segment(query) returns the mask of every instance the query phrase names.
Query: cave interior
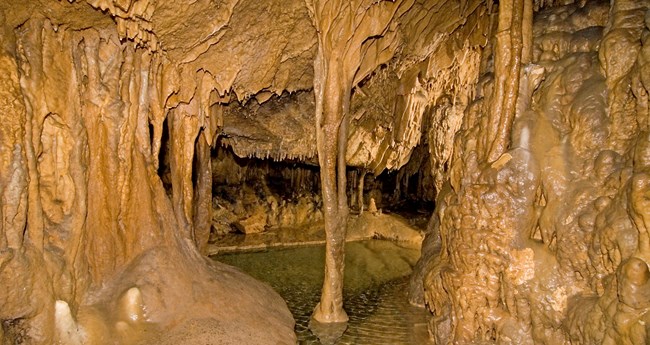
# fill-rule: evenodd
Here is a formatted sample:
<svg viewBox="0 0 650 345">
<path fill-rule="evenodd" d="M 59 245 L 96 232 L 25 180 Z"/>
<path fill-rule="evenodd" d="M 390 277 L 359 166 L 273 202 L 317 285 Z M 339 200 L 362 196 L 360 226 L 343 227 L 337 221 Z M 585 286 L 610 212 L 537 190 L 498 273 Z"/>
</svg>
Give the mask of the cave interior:
<svg viewBox="0 0 650 345">
<path fill-rule="evenodd" d="M 268 285 L 211 256 L 222 251 L 263 250 L 269 246 L 298 245 L 315 240 L 324 245 L 323 288 L 310 316 L 312 331 L 335 334 L 350 321 L 343 298 L 345 242 L 379 237 L 420 252 L 407 283 L 405 300 L 425 313 L 426 344 L 650 344 L 650 0 L 207 0 L 185 1 L 131 0 L 0 0 L 0 292 L 0 344 L 296 344 L 296 323 L 283 298 Z"/>
</svg>

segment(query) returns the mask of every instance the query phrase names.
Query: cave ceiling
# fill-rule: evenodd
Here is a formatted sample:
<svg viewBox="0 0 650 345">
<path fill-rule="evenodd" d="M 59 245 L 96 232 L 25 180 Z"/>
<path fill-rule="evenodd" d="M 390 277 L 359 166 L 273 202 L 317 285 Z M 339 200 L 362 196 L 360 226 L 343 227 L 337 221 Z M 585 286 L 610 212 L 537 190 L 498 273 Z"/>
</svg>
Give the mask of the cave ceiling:
<svg viewBox="0 0 650 345">
<path fill-rule="evenodd" d="M 111 32 L 123 42 L 132 42 L 152 55 L 160 71 L 158 101 L 162 112 L 153 127 L 161 126 L 160 120 L 169 110 L 177 108 L 182 112 L 196 118 L 205 138 L 213 145 L 219 144 L 230 147 L 240 157 L 271 158 L 275 160 L 292 159 L 316 163 L 316 151 L 314 85 L 314 63 L 318 48 L 318 36 L 308 8 L 310 1 L 244 0 L 203 0 L 186 2 L 146 0 L 108 0 L 66 1 L 41 0 L 0 4 L 7 30 L 39 17 L 49 21 L 56 30 L 60 25 L 67 30 L 83 30 L 89 28 Z M 486 45 L 493 25 L 497 7 L 490 1 L 399 0 L 392 3 L 395 9 L 386 28 L 362 43 L 363 58 L 354 78 L 351 105 L 351 125 L 348 130 L 347 163 L 352 166 L 367 168 L 377 174 L 386 169 L 398 169 L 407 163 L 415 147 L 425 143 L 428 131 L 425 119 L 438 105 L 441 99 L 472 99 L 471 85 L 477 82 L 480 61 L 479 50 Z M 452 152 L 441 147 L 440 140 L 450 144 L 451 137 L 429 138 L 430 151 L 442 166 Z M 460 124 L 462 108 L 459 104 L 446 126 L 455 131 Z M 382 14 L 371 14 L 360 26 L 376 26 Z M 535 1 L 535 7 L 554 5 L 551 1 Z M 13 51 L 13 40 L 3 40 L 9 51 Z"/>
<path fill-rule="evenodd" d="M 316 149 L 313 90 L 314 78 L 314 60 L 319 46 L 316 31 L 306 1 L 248 0 L 213 1 L 205 0 L 187 2 L 144 0 L 121 0 L 53 1 L 42 0 L 0 5 L 9 28 L 18 27 L 29 18 L 46 17 L 54 26 L 75 30 L 90 28 L 115 31 L 122 42 L 132 41 L 155 56 L 163 72 L 160 102 L 164 111 L 189 105 L 189 113 L 196 112 L 207 140 L 214 144 L 219 136 L 223 138 L 220 142 L 242 157 L 272 158 L 277 160 L 292 158 L 315 162 Z M 478 59 L 462 61 L 456 55 L 467 56 L 467 52 L 486 45 L 489 33 L 490 17 L 496 10 L 492 4 L 479 1 L 404 0 L 394 2 L 396 8 L 387 29 L 361 43 L 365 53 L 355 77 L 351 109 L 355 111 L 350 129 L 347 161 L 351 166 L 365 167 L 378 173 L 385 169 L 397 169 L 407 162 L 415 146 L 422 143 L 424 113 L 447 92 L 441 88 L 462 88 L 473 83 L 477 77 L 478 66 L 458 67 L 462 64 L 479 64 Z M 360 25 L 373 26 L 380 19 L 371 17 Z M 439 72 L 444 69 L 456 71 L 451 75 Z M 449 82 L 439 82 L 438 78 L 447 78 Z"/>
</svg>

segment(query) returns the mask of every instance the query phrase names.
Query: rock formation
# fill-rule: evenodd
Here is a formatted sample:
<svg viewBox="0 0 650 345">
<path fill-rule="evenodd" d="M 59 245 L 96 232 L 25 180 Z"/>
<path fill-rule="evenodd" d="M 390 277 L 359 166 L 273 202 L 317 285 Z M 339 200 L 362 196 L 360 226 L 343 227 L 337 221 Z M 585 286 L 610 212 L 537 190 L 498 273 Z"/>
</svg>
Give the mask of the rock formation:
<svg viewBox="0 0 650 345">
<path fill-rule="evenodd" d="M 648 344 L 649 340 L 650 219 L 647 202 L 650 186 L 650 66 L 650 4 L 643 0 L 584 1 L 524 0 L 439 0 L 353 1 L 202 0 L 190 2 L 143 0 L 39 0 L 24 2 L 0 1 L 0 285 L 0 344 L 260 343 L 295 343 L 292 317 L 277 293 L 236 270 L 203 257 L 217 218 L 246 232 L 264 231 L 268 227 L 320 220 L 321 210 L 328 239 L 326 272 L 321 301 L 313 315 L 320 322 L 343 322 L 347 318 L 341 301 L 344 239 L 350 204 L 361 211 L 372 200 L 383 209 L 382 192 L 363 195 L 375 178 L 394 172 L 395 195 L 409 192 L 416 183 L 416 195 L 437 200 L 411 287 L 411 301 L 430 310 L 429 332 L 436 343 Z M 290 188 L 307 188 L 291 205 L 264 190 L 222 198 L 250 175 L 276 164 L 294 164 L 286 174 Z M 264 162 L 247 170 L 236 159 L 253 159 Z M 219 150 L 234 154 L 224 159 Z"/>
<path fill-rule="evenodd" d="M 646 324 L 648 252 L 641 202 L 646 178 L 643 172 L 647 139 L 647 85 L 643 83 L 644 50 L 648 29 L 646 20 L 649 2 L 639 1 L 588 2 L 540 9 L 529 30 L 525 12 L 531 4 L 501 1 L 492 63 L 481 71 L 479 94 L 467 109 L 461 130 L 457 132 L 448 183 L 438 195 L 436 214 L 431 222 L 418 277 L 424 277 L 424 300 L 420 300 L 419 281 L 414 280 L 413 303 L 424 302 L 432 312 L 430 331 L 436 343 L 492 342 L 502 344 L 647 344 L 650 338 Z"/>
</svg>

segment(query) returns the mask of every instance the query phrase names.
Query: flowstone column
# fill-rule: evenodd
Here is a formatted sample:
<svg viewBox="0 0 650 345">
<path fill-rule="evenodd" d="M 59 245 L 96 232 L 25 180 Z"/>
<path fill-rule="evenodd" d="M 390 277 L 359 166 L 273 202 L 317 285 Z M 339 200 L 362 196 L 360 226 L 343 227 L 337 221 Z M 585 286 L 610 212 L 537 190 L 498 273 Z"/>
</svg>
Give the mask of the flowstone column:
<svg viewBox="0 0 650 345">
<path fill-rule="evenodd" d="M 392 58 L 395 50 L 395 25 L 389 26 L 402 2 L 360 0 L 353 1 L 333 0 L 306 0 L 313 23 L 318 33 L 318 50 L 314 65 L 314 88 L 316 99 L 316 113 L 317 149 L 320 163 L 326 239 L 325 275 L 320 303 L 316 307 L 313 314 L 313 320 L 320 323 L 345 323 L 349 319 L 343 308 L 343 293 L 344 247 L 348 209 L 346 190 L 346 168 L 347 126 L 352 88 L 378 66 Z"/>
</svg>

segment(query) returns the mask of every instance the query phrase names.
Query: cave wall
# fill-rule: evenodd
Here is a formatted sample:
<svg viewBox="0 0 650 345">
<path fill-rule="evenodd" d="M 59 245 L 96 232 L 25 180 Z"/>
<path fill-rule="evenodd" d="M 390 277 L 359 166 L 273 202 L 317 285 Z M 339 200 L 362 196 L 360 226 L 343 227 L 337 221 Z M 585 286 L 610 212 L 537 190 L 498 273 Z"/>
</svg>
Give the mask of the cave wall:
<svg viewBox="0 0 650 345">
<path fill-rule="evenodd" d="M 510 144 L 502 154 L 490 159 L 489 123 L 498 75 L 487 63 L 483 68 L 476 95 L 465 112 L 460 130 L 456 135 L 449 176 L 438 197 L 420 265 L 424 279 L 424 301 L 431 312 L 429 330 L 439 344 L 481 342 L 507 344 L 646 344 L 650 339 L 647 310 L 650 306 L 647 229 L 643 220 L 648 211 L 644 203 L 647 181 L 648 113 L 646 73 L 647 1 L 614 1 L 610 3 L 591 2 L 549 8 L 537 12 L 532 30 L 531 61 L 522 63 L 512 126 L 507 133 Z"/>
<path fill-rule="evenodd" d="M 57 6 L 45 7 L 53 13 L 26 12 L 22 22 L 12 23 L 15 17 L 3 23 L 2 56 L 2 169 L 0 180 L 2 199 L 1 274 L 3 284 L 0 344 L 66 344 L 195 343 L 213 337 L 230 339 L 234 343 L 254 343 L 263 338 L 274 343 L 294 343 L 293 320 L 283 300 L 268 287 L 233 269 L 202 257 L 199 252 L 209 233 L 211 214 L 202 214 L 201 202 L 211 203 L 210 144 L 203 129 L 211 126 L 210 114 L 200 113 L 198 96 L 183 104 L 168 95 L 182 93 L 177 70 L 173 70 L 167 56 L 120 37 L 110 20 L 95 20 L 97 11 L 83 3 L 57 12 Z M 158 174 L 163 124 L 168 125 L 172 194 L 169 198 Z M 197 182 L 191 181 L 195 154 L 198 162 Z M 81 25 L 66 20 L 66 15 L 89 20 Z"/>
</svg>

